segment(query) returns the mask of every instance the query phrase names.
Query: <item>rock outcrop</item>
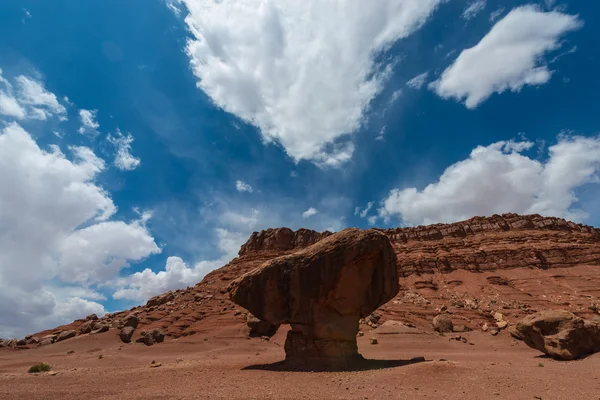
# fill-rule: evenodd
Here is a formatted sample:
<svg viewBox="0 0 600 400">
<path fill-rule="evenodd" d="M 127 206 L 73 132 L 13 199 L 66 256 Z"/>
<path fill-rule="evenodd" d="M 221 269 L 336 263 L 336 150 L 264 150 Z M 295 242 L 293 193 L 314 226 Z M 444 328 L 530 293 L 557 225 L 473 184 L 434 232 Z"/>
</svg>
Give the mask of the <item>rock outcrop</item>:
<svg viewBox="0 0 600 400">
<path fill-rule="evenodd" d="M 367 317 L 380 306 L 392 299 L 398 292 L 399 288 L 395 254 L 388 238 L 383 234 L 374 230 L 348 229 L 330 236 L 307 248 L 290 255 L 274 259 L 249 272 L 231 283 L 229 290 L 231 299 L 259 318 L 274 325 L 287 324 L 291 326 L 285 344 L 286 360 L 298 364 L 319 365 L 335 368 L 348 366 L 360 358 L 357 349 L 356 337 L 360 318 Z"/>
<path fill-rule="evenodd" d="M 600 351 L 600 323 L 582 319 L 570 312 L 562 310 L 549 310 L 530 315 L 517 324 L 516 331 L 527 345 L 559 360 L 571 360 Z"/>
<path fill-rule="evenodd" d="M 254 232 L 249 239 L 241 248 L 239 252 L 239 256 L 243 256 L 248 253 L 258 251 L 285 251 L 302 249 L 315 243 L 332 234 L 331 232 L 327 231 L 321 233 L 306 229 L 301 229 L 294 231 L 288 228 L 277 228 L 264 230 L 260 232 Z"/>
<path fill-rule="evenodd" d="M 451 224 L 439 224 L 421 227 L 378 230 L 389 238 L 397 256 L 397 267 L 401 289 L 400 294 L 377 310 L 380 320 L 376 323 L 365 317 L 365 332 L 390 319 L 416 326 L 420 329 L 432 331 L 431 320 L 446 307 L 456 324 L 478 329 L 487 323 L 490 332 L 498 333 L 497 322 L 493 317 L 496 312 L 503 313 L 509 328 L 517 321 L 539 310 L 550 309 L 566 309 L 585 319 L 591 319 L 600 313 L 600 230 L 560 219 L 535 215 L 504 214 L 487 217 L 477 217 Z M 229 299 L 227 288 L 230 282 L 270 260 L 297 252 L 331 235 L 303 229 L 294 232 L 284 227 L 254 233 L 240 251 L 240 256 L 223 267 L 211 272 L 195 286 L 168 292 L 152 298 L 144 305 L 98 318 L 93 315 L 60 327 L 37 333 L 38 342 L 53 343 L 60 332 L 74 330 L 79 334 L 102 334 L 109 331 L 115 336 L 123 326 L 122 320 L 131 313 L 140 320 L 132 341 L 137 339 L 137 332 L 160 329 L 173 338 L 204 333 L 213 328 L 229 324 L 246 331 L 247 315 Z M 26 347 L 34 347 L 39 343 L 28 343 Z"/>
</svg>

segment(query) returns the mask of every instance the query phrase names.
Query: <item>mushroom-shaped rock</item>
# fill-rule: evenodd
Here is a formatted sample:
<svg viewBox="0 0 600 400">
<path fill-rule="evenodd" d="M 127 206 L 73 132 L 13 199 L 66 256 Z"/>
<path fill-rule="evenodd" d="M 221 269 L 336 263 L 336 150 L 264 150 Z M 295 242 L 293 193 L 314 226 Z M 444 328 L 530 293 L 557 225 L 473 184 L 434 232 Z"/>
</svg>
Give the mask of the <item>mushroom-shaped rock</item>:
<svg viewBox="0 0 600 400">
<path fill-rule="evenodd" d="M 600 351 L 600 323 L 582 319 L 567 310 L 550 310 L 536 313 L 528 316 L 518 323 L 516 327 L 516 332 L 528 346 L 543 352 L 553 358 L 560 360 L 571 360 L 579 358 L 588 354 Z"/>
<path fill-rule="evenodd" d="M 345 367 L 362 358 L 358 353 L 356 339 L 360 319 L 369 316 L 373 311 L 393 298 L 399 290 L 396 256 L 387 236 L 376 230 L 347 229 L 324 239 L 309 247 L 292 254 L 271 260 L 233 281 L 228 289 L 232 301 L 247 309 L 258 318 L 273 325 L 290 324 L 291 328 L 286 338 L 285 349 L 287 361 L 322 365 L 334 368 Z"/>
</svg>

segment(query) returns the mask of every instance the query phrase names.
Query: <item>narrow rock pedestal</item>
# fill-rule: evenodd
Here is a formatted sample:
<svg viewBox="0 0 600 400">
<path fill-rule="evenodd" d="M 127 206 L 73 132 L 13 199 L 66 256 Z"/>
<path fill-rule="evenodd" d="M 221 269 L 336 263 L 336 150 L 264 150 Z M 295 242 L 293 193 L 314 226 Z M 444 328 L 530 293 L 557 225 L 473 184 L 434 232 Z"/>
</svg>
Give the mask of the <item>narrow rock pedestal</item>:
<svg viewBox="0 0 600 400">
<path fill-rule="evenodd" d="M 359 353 L 356 340 L 348 341 L 309 338 L 301 332 L 290 330 L 287 335 L 285 344 L 286 362 L 299 367 L 307 367 L 320 368 L 331 370 L 350 368 L 364 359 Z"/>
</svg>

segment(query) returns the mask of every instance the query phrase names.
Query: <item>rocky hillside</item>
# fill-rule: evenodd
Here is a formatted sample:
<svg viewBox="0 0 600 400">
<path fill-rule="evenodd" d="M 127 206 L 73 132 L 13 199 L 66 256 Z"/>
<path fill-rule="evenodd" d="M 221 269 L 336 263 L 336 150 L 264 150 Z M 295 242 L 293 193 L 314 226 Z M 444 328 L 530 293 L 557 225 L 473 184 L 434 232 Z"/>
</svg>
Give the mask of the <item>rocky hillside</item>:
<svg viewBox="0 0 600 400">
<path fill-rule="evenodd" d="M 458 223 L 380 230 L 388 236 L 397 255 L 401 289 L 398 296 L 378 310 L 376 315 L 364 323 L 373 327 L 389 318 L 431 330 L 431 320 L 441 310 L 448 310 L 455 325 L 477 329 L 496 322 L 501 317 L 503 327 L 537 310 L 563 308 L 585 317 L 592 317 L 600 309 L 600 229 L 577 224 L 560 219 L 531 215 L 504 214 L 485 218 L 477 217 Z M 311 245 L 332 233 L 301 229 L 295 232 L 284 227 L 254 233 L 242 247 L 237 258 L 221 268 L 210 273 L 197 285 L 151 298 L 145 305 L 98 319 L 92 316 L 55 329 L 42 332 L 12 344 L 18 347 L 31 347 L 41 342 L 50 343 L 62 337 L 90 332 L 115 334 L 126 316 L 134 314 L 140 322 L 132 337 L 134 341 L 153 328 L 161 328 L 171 337 L 199 334 L 210 335 L 212 327 L 233 324 L 245 327 L 246 311 L 229 301 L 227 291 L 229 282 L 266 261 Z"/>
</svg>

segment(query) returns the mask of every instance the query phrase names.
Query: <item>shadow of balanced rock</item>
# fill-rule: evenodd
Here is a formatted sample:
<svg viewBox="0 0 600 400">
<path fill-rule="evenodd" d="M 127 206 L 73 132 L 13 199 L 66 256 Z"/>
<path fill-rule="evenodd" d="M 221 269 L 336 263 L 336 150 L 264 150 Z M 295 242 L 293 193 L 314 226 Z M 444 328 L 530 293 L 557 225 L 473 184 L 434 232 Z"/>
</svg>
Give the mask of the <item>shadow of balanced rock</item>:
<svg viewBox="0 0 600 400">
<path fill-rule="evenodd" d="M 387 236 L 375 230 L 347 229 L 330 236 L 309 247 L 289 255 L 270 260 L 232 282 L 228 290 L 232 301 L 247 309 L 256 317 L 273 325 L 289 324 L 291 328 L 285 342 L 286 364 L 309 368 L 346 369 L 364 360 L 358 352 L 356 338 L 359 328 L 359 321 L 396 296 L 399 290 L 396 256 Z"/>
</svg>

